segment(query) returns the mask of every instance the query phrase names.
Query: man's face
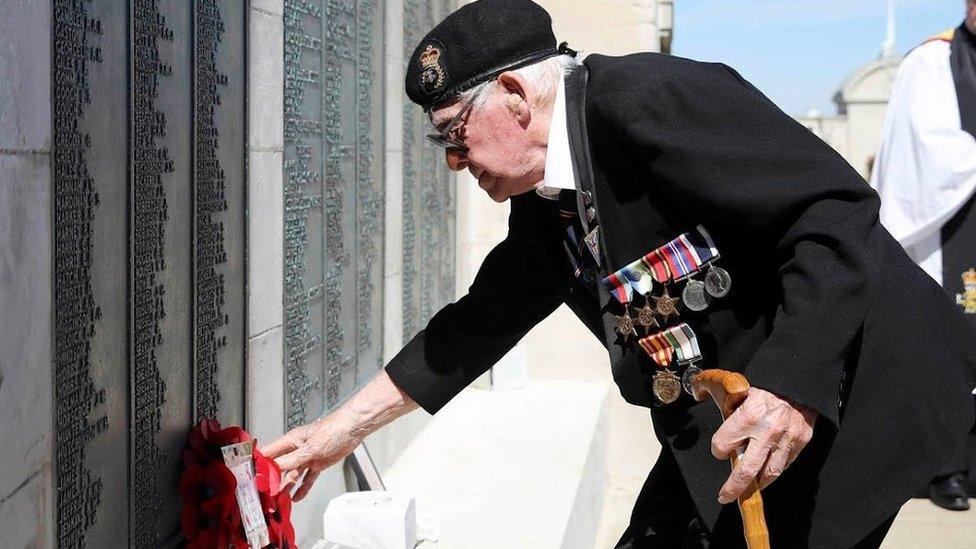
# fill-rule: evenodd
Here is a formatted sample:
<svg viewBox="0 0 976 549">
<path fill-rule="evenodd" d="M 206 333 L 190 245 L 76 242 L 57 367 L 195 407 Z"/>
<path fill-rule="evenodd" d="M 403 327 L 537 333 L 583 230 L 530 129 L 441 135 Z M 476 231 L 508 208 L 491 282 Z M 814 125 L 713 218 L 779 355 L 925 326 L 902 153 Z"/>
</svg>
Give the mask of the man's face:
<svg viewBox="0 0 976 549">
<path fill-rule="evenodd" d="M 548 113 L 534 112 L 520 90 L 511 89 L 507 78 L 501 78 L 483 91 L 485 101 L 479 106 L 473 107 L 456 125 L 452 137 L 466 146 L 467 150 L 452 149 L 446 150 L 446 161 L 452 170 L 459 171 L 467 168 L 483 190 L 496 202 L 502 202 L 512 196 L 530 191 L 542 181 L 545 167 L 545 137 L 548 131 Z M 432 111 L 432 120 L 437 130 L 441 130 L 465 107 L 461 101 L 455 102 Z M 540 137 L 542 123 L 546 124 Z"/>
<path fill-rule="evenodd" d="M 966 5 L 967 8 L 966 13 L 966 25 L 968 29 L 972 32 L 976 33 L 976 0 L 967 0 Z"/>
</svg>

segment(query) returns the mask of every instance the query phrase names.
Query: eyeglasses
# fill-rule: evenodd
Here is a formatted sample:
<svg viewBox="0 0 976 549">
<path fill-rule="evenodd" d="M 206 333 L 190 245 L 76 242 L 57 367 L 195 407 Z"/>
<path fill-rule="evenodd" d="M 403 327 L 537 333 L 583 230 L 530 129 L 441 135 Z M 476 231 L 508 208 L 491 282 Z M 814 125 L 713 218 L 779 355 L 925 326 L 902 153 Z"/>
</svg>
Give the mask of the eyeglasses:
<svg viewBox="0 0 976 549">
<path fill-rule="evenodd" d="M 426 137 L 431 143 L 449 150 L 455 150 L 466 151 L 468 147 L 453 137 L 452 134 L 469 112 L 472 110 L 474 102 L 480 93 L 475 93 L 467 100 L 460 111 L 445 125 L 444 129 L 436 133 L 428 134 Z"/>
</svg>

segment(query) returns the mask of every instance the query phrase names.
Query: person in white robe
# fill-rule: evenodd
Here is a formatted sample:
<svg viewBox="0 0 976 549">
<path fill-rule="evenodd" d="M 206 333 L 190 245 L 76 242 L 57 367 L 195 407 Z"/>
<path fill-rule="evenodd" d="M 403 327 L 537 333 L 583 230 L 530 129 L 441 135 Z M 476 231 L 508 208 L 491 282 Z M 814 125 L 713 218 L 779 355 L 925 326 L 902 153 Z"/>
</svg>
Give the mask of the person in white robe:
<svg viewBox="0 0 976 549">
<path fill-rule="evenodd" d="M 967 11 L 966 22 L 956 29 L 934 37 L 908 54 L 902 63 L 895 78 L 881 140 L 870 182 L 881 197 L 881 222 L 923 269 L 944 288 L 969 317 L 976 329 L 976 147 L 976 0 L 966 0 Z M 971 435 L 968 448 L 960 450 L 958 460 L 944 467 L 942 473 L 929 485 L 929 497 L 936 505 L 953 510 L 969 509 L 966 488 L 968 471 L 972 465 L 976 439 Z"/>
</svg>

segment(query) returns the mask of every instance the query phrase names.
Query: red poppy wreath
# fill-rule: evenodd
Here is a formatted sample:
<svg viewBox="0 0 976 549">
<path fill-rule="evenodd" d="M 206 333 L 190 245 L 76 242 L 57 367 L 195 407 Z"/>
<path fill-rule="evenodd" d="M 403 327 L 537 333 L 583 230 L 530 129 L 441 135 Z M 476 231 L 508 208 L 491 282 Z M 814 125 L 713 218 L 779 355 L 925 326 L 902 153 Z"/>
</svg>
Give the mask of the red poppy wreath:
<svg viewBox="0 0 976 549">
<path fill-rule="evenodd" d="M 281 473 L 276 463 L 259 452 L 253 439 L 245 430 L 235 426 L 224 428 L 214 419 L 203 421 L 191 430 L 186 448 L 183 452 L 180 483 L 182 532 L 186 539 L 188 549 L 214 547 L 248 549 L 249 545 L 237 493 L 238 479 L 225 462 L 225 447 L 251 441 L 252 449 L 253 479 L 268 535 L 261 537 L 270 543 L 263 546 L 275 549 L 295 549 L 295 533 L 290 520 L 292 502 L 288 490 L 281 490 Z"/>
</svg>

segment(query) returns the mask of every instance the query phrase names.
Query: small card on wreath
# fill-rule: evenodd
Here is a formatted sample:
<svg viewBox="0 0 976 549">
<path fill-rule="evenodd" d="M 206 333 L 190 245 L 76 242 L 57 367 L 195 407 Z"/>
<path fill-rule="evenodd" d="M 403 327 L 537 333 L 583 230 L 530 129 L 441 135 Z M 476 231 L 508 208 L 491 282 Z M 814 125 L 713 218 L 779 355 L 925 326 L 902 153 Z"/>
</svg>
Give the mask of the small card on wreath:
<svg viewBox="0 0 976 549">
<path fill-rule="evenodd" d="M 237 502 L 240 509 L 242 522 L 249 547 L 262 548 L 270 544 L 268 527 L 264 517 L 258 492 L 255 482 L 255 473 L 252 460 L 253 440 L 242 442 L 221 447 L 225 464 L 233 474 L 237 482 L 235 493 Z"/>
</svg>

